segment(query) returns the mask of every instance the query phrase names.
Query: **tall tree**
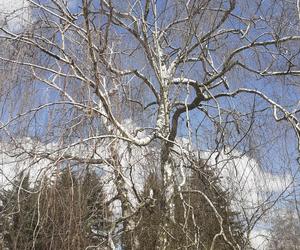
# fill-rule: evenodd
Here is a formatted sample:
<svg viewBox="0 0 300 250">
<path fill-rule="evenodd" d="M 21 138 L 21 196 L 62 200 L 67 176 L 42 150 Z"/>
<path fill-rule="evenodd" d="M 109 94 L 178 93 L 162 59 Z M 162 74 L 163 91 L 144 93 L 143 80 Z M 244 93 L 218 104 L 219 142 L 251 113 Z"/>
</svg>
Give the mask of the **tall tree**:
<svg viewBox="0 0 300 250">
<path fill-rule="evenodd" d="M 299 9 L 296 1 L 260 0 L 191 0 L 187 1 L 125 0 L 88 0 L 74 1 L 52 0 L 24 0 L 30 8 L 30 16 L 25 25 L 17 29 L 4 24 L 0 28 L 0 43 L 6 45 L 0 55 L 2 81 L 0 91 L 1 114 L 0 132 L 1 140 L 11 146 L 0 150 L 12 157 L 24 156 L 32 162 L 41 162 L 42 169 L 51 172 L 60 164 L 67 164 L 81 168 L 91 167 L 102 172 L 109 191 L 109 203 L 117 211 L 104 242 L 111 249 L 116 249 L 119 237 L 123 232 L 133 232 L 138 225 L 134 217 L 147 203 L 141 196 L 144 178 L 154 168 L 159 173 L 161 184 L 161 206 L 162 216 L 159 221 L 159 228 L 157 249 L 169 249 L 171 244 L 167 229 L 176 223 L 176 196 L 186 196 L 188 191 L 183 189 L 188 170 L 200 171 L 196 158 L 214 159 L 217 176 L 220 172 L 221 153 L 233 158 L 248 155 L 269 168 L 265 175 L 269 176 L 274 172 L 295 172 L 300 147 L 299 98 Z M 268 196 L 258 204 L 248 207 L 242 206 L 249 233 L 258 221 L 281 195 L 277 193 Z M 209 247 L 217 249 L 215 242 L 225 240 L 234 250 L 241 247 L 225 234 L 222 224 L 224 219 L 210 198 L 197 187 L 192 196 L 202 196 L 216 216 L 221 231 L 215 234 Z M 132 249 L 139 249 L 138 235 L 132 235 Z M 232 171 L 242 172 L 249 168 L 229 165 Z M 23 143 L 26 137 L 31 137 L 31 143 Z M 176 180 L 179 172 L 182 182 Z M 13 70 L 10 76 L 7 69 Z M 74 214 L 80 213 L 72 208 Z M 290 161 L 282 161 L 288 157 Z"/>
</svg>

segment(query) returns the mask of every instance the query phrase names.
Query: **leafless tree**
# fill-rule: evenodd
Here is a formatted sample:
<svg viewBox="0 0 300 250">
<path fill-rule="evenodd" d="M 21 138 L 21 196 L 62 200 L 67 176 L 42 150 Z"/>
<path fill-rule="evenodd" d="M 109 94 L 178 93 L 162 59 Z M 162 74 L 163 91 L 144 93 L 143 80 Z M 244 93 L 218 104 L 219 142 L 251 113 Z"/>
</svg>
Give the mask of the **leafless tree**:
<svg viewBox="0 0 300 250">
<path fill-rule="evenodd" d="M 219 225 L 219 231 L 214 237 L 208 249 L 216 249 L 215 244 L 221 237 L 232 250 L 242 248 L 223 227 L 224 220 L 212 200 L 200 189 L 184 189 L 188 179 L 196 173 L 203 173 L 205 167 L 211 166 L 218 175 L 224 167 L 221 162 L 247 155 L 262 166 L 271 162 L 262 160 L 272 158 L 277 162 L 286 154 L 292 162 L 284 168 L 274 162 L 268 167 L 274 172 L 291 170 L 293 176 L 300 148 L 299 59 L 299 1 L 221 0 L 174 0 L 170 1 L 142 0 L 90 0 L 74 1 L 54 0 L 41 1 L 27 0 L 26 5 L 26 19 L 22 26 L 3 23 L 0 30 L 1 50 L 1 100 L 1 139 L 9 147 L 1 149 L 5 155 L 26 158 L 32 164 L 42 161 L 47 173 L 59 172 L 60 168 L 69 163 L 79 168 L 92 166 L 105 174 L 110 199 L 108 203 L 115 209 L 114 221 L 107 235 L 107 247 L 115 249 L 119 233 L 134 231 L 138 224 L 134 217 L 154 200 L 149 191 L 148 197 L 142 194 L 143 182 L 149 173 L 156 171 L 162 180 L 161 195 L 163 216 L 161 220 L 157 249 L 170 249 L 171 233 L 167 230 L 177 223 L 175 216 L 175 197 L 179 194 L 186 212 L 191 209 L 184 193 L 198 194 L 214 212 Z M 247 226 L 246 235 L 285 192 L 267 195 L 258 205 L 242 206 Z M 195 234 L 188 244 L 196 249 L 201 245 L 201 239 Z M 132 249 L 139 249 L 138 238 L 132 233 Z M 243 171 L 243 167 L 229 165 L 234 171 Z M 213 177 L 207 176 L 208 184 L 215 185 Z M 200 159 L 205 159 L 205 164 L 198 164 Z M 182 231 L 187 230 L 182 223 Z M 32 138 L 25 143 L 27 137 Z"/>
</svg>

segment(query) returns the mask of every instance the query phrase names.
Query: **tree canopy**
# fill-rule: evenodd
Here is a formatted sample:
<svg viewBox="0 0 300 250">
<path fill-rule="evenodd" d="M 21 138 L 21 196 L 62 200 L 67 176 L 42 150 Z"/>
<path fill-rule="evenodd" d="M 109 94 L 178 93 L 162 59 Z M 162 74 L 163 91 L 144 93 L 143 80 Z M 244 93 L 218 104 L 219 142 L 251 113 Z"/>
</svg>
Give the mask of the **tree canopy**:
<svg viewBox="0 0 300 250">
<path fill-rule="evenodd" d="M 160 249 L 243 249 L 251 244 L 251 236 L 257 225 L 264 225 L 270 209 L 283 207 L 286 196 L 293 196 L 296 204 L 299 194 L 300 115 L 299 86 L 299 42 L 300 4 L 298 0 L 242 0 L 165 0 L 75 0 L 13 0 L 10 5 L 0 0 L 0 108 L 0 138 L 3 169 L 0 173 L 9 188 L 5 188 L 20 208 L 20 196 L 29 193 L 38 208 L 48 208 L 31 212 L 33 247 L 41 224 L 45 235 L 49 232 L 58 232 L 48 241 L 55 250 L 66 244 L 67 249 L 97 247 L 116 249 L 121 245 L 131 249 L 140 249 L 146 234 L 151 233 L 148 245 Z M 34 173 L 33 181 L 29 176 L 27 186 L 22 189 L 22 182 L 16 182 L 21 173 Z M 16 212 L 21 220 L 17 225 L 27 227 L 29 222 L 21 209 Z M 92 178 L 82 183 L 72 174 L 87 171 L 91 171 L 82 178 Z M 103 205 L 108 214 L 104 222 L 99 213 Z M 93 219 L 87 215 L 94 209 L 100 215 Z M 154 220 L 150 226 L 142 218 L 146 217 Z M 101 226 L 105 226 L 105 234 L 97 235 Z M 85 215 L 89 217 L 88 225 L 83 224 Z M 78 235 L 85 226 L 87 235 Z M 88 197 L 92 197 L 94 207 L 90 207 Z M 154 188 L 147 186 L 149 181 L 156 183 Z M 56 231 L 59 224 L 63 233 Z M 38 188 L 33 191 L 30 183 Z M 47 184 L 49 179 L 56 184 Z M 204 225 L 203 218 L 209 218 Z"/>
</svg>

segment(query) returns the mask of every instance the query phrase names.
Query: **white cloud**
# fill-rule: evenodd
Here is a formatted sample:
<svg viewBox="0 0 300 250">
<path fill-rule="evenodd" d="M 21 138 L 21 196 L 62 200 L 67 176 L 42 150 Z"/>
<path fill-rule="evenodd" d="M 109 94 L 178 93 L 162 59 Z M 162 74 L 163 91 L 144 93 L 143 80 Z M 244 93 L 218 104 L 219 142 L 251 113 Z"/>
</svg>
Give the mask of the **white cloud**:
<svg viewBox="0 0 300 250">
<path fill-rule="evenodd" d="M 209 163 L 214 166 L 221 177 L 223 187 L 228 190 L 233 194 L 233 205 L 236 210 L 243 211 L 245 216 L 249 218 L 252 216 L 257 207 L 263 205 L 267 199 L 269 202 L 271 196 L 275 200 L 278 196 L 278 194 L 285 190 L 292 180 L 291 176 L 285 175 L 273 174 L 263 170 L 255 160 L 245 156 L 240 156 L 238 151 L 236 151 L 229 155 L 220 154 L 217 160 L 214 153 L 210 158 Z M 126 181 L 126 185 L 133 203 L 135 203 L 133 192 L 133 185 L 140 193 L 146 176 L 145 169 L 149 170 L 149 163 L 156 153 L 154 149 L 149 151 L 142 147 L 130 146 L 125 142 L 120 142 L 118 146 L 118 154 L 121 161 L 122 171 Z M 0 186 L 10 186 L 10 182 L 12 182 L 20 171 L 25 169 L 30 172 L 33 179 L 46 173 L 49 177 L 53 172 L 53 166 L 49 161 L 45 160 L 37 162 L 33 159 L 23 156 L 14 157 L 4 154 L 4 150 L 13 154 L 18 154 L 18 151 L 8 150 L 9 145 L 4 145 L 3 142 L 0 146 L 0 163 Z M 116 191 L 113 180 L 114 178 L 114 170 L 108 165 L 99 166 L 104 175 L 105 188 L 108 194 L 108 198 L 112 198 Z M 258 229 L 260 225 L 256 226 L 251 233 L 250 239 L 255 249 L 264 249 L 268 232 L 266 229 Z M 73 155 L 80 155 L 87 158 L 91 157 L 95 157 L 94 151 L 87 146 L 79 145 L 60 151 Z M 23 139 L 21 143 L 29 150 L 35 146 L 40 152 L 47 151 L 54 151 L 57 146 L 53 144 L 43 145 L 34 142 L 30 139 Z M 97 154 L 99 158 L 108 158 L 110 153 L 105 142 L 103 142 L 102 146 L 97 149 Z M 116 202 L 112 204 L 114 212 L 116 216 L 120 211 L 120 204 Z M 186 145 L 186 141 L 177 141 L 184 149 Z M 204 153 L 201 157 L 208 157 L 209 153 Z M 53 155 L 59 154 L 59 151 Z"/>
<path fill-rule="evenodd" d="M 259 206 L 272 196 L 277 197 L 279 193 L 283 192 L 288 188 L 292 181 L 292 177 L 288 174 L 275 174 L 264 170 L 257 161 L 245 155 L 241 155 L 237 150 L 229 154 L 220 153 L 220 154 L 215 153 L 211 155 L 208 153 L 204 153 L 202 157 L 206 158 L 210 155 L 209 164 L 215 167 L 217 173 L 222 179 L 222 184 L 226 190 L 227 189 L 234 193 L 234 197 L 238 203 L 243 205 L 243 209 L 252 208 Z"/>
<path fill-rule="evenodd" d="M 270 226 L 270 223 L 264 223 L 264 221 L 272 212 L 272 206 L 275 202 L 279 203 L 278 199 L 282 193 L 289 191 L 289 188 L 293 178 L 288 174 L 275 174 L 267 171 L 255 160 L 245 155 L 241 155 L 238 151 L 235 151 L 230 154 L 225 154 L 222 151 L 220 154 L 207 152 L 203 153 L 202 157 L 207 159 L 209 156 L 209 164 L 215 167 L 216 171 L 222 179 L 221 184 L 225 190 L 228 190 L 233 200 L 232 203 L 233 208 L 241 214 L 249 223 L 249 219 L 255 224 L 250 233 L 250 241 L 254 249 L 261 250 L 266 249 L 270 233 L 266 225 Z M 255 218 L 260 218 L 258 222 L 256 223 Z M 263 218 L 259 216 L 263 214 Z"/>
<path fill-rule="evenodd" d="M 270 234 L 269 230 L 265 229 L 261 229 L 255 228 L 251 233 L 250 240 L 253 248 L 257 250 L 262 250 L 267 249 L 267 245 L 269 241 Z"/>
<path fill-rule="evenodd" d="M 31 183 L 35 183 L 36 180 L 46 176 L 51 178 L 56 169 L 50 161 L 46 159 L 39 159 L 36 157 L 32 157 L 25 152 L 30 152 L 35 145 L 42 149 L 46 148 L 39 144 L 34 143 L 30 138 L 23 138 L 23 139 L 15 142 L 21 145 L 22 143 L 22 148 L 17 148 L 11 144 L 0 142 L 0 189 L 9 189 L 17 178 L 18 178 L 21 172 L 28 173 L 30 174 Z M 48 144 L 47 147 L 51 147 Z"/>
<path fill-rule="evenodd" d="M 11 31 L 12 31 L 16 32 L 21 30 L 26 27 L 30 23 L 31 19 L 31 14 L 30 5 L 28 1 L 26 0 L 0 0 L 0 24 L 2 28 L 3 26 L 7 28 Z"/>
</svg>

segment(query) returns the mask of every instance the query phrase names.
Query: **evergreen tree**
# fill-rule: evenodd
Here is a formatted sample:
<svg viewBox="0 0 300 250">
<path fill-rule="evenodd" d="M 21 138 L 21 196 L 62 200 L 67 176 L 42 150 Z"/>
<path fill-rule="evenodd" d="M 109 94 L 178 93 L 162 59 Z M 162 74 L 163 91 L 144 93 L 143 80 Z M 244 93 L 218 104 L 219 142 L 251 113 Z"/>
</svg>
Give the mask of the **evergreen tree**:
<svg viewBox="0 0 300 250">
<path fill-rule="evenodd" d="M 300 250 L 300 217 L 293 205 L 283 208 L 277 210 L 276 215 L 272 219 L 272 225 L 269 237 L 265 237 L 268 239 L 268 243 L 266 249 L 271 250 Z"/>
<path fill-rule="evenodd" d="M 4 248 L 17 250 L 22 249 L 36 249 L 40 250 L 49 249 L 83 249 L 88 246 L 97 245 L 102 242 L 106 242 L 106 231 L 108 226 L 107 219 L 111 215 L 105 203 L 105 196 L 101 179 L 94 171 L 87 171 L 81 176 L 67 168 L 61 172 L 53 184 L 48 180 L 36 183 L 34 188 L 30 187 L 29 175 L 19 177 L 11 190 L 2 193 L 2 197 L 3 207 L 1 215 L 5 220 L 2 226 L 2 230 L 4 237 Z"/>
<path fill-rule="evenodd" d="M 2 190 L 1 195 L 2 206 L 1 217 L 2 224 L 3 244 L 4 248 L 13 249 L 31 249 L 33 245 L 33 240 L 32 236 L 38 219 L 36 207 L 37 195 L 34 188 L 30 186 L 29 173 L 21 172 L 17 179 L 13 182 L 13 186 L 11 190 Z"/>
<path fill-rule="evenodd" d="M 244 247 L 244 238 L 242 232 L 242 225 L 239 223 L 237 214 L 230 207 L 230 201 L 226 192 L 221 189 L 219 185 L 219 180 L 214 175 L 212 170 L 205 170 L 200 172 L 194 172 L 190 174 L 186 183 L 182 188 L 181 193 L 177 189 L 175 200 L 175 222 L 170 221 L 170 228 L 164 228 L 168 234 L 168 249 L 210 249 L 212 243 L 214 238 L 220 231 L 220 224 L 214 210 L 203 195 L 206 195 L 212 203 L 223 221 L 222 225 L 227 241 L 221 236 L 217 237 L 214 249 L 226 250 L 238 245 Z M 146 204 L 136 216 L 137 226 L 134 233 L 138 235 L 140 249 L 151 250 L 156 248 L 158 243 L 160 222 L 163 216 L 162 191 L 162 186 L 160 178 L 155 173 L 151 173 L 148 177 L 145 183 L 143 196 L 146 198 Z M 123 240 L 124 249 L 131 249 L 130 244 L 130 233 L 125 233 Z M 153 193 L 153 199 L 149 198 L 149 193 Z"/>
</svg>

